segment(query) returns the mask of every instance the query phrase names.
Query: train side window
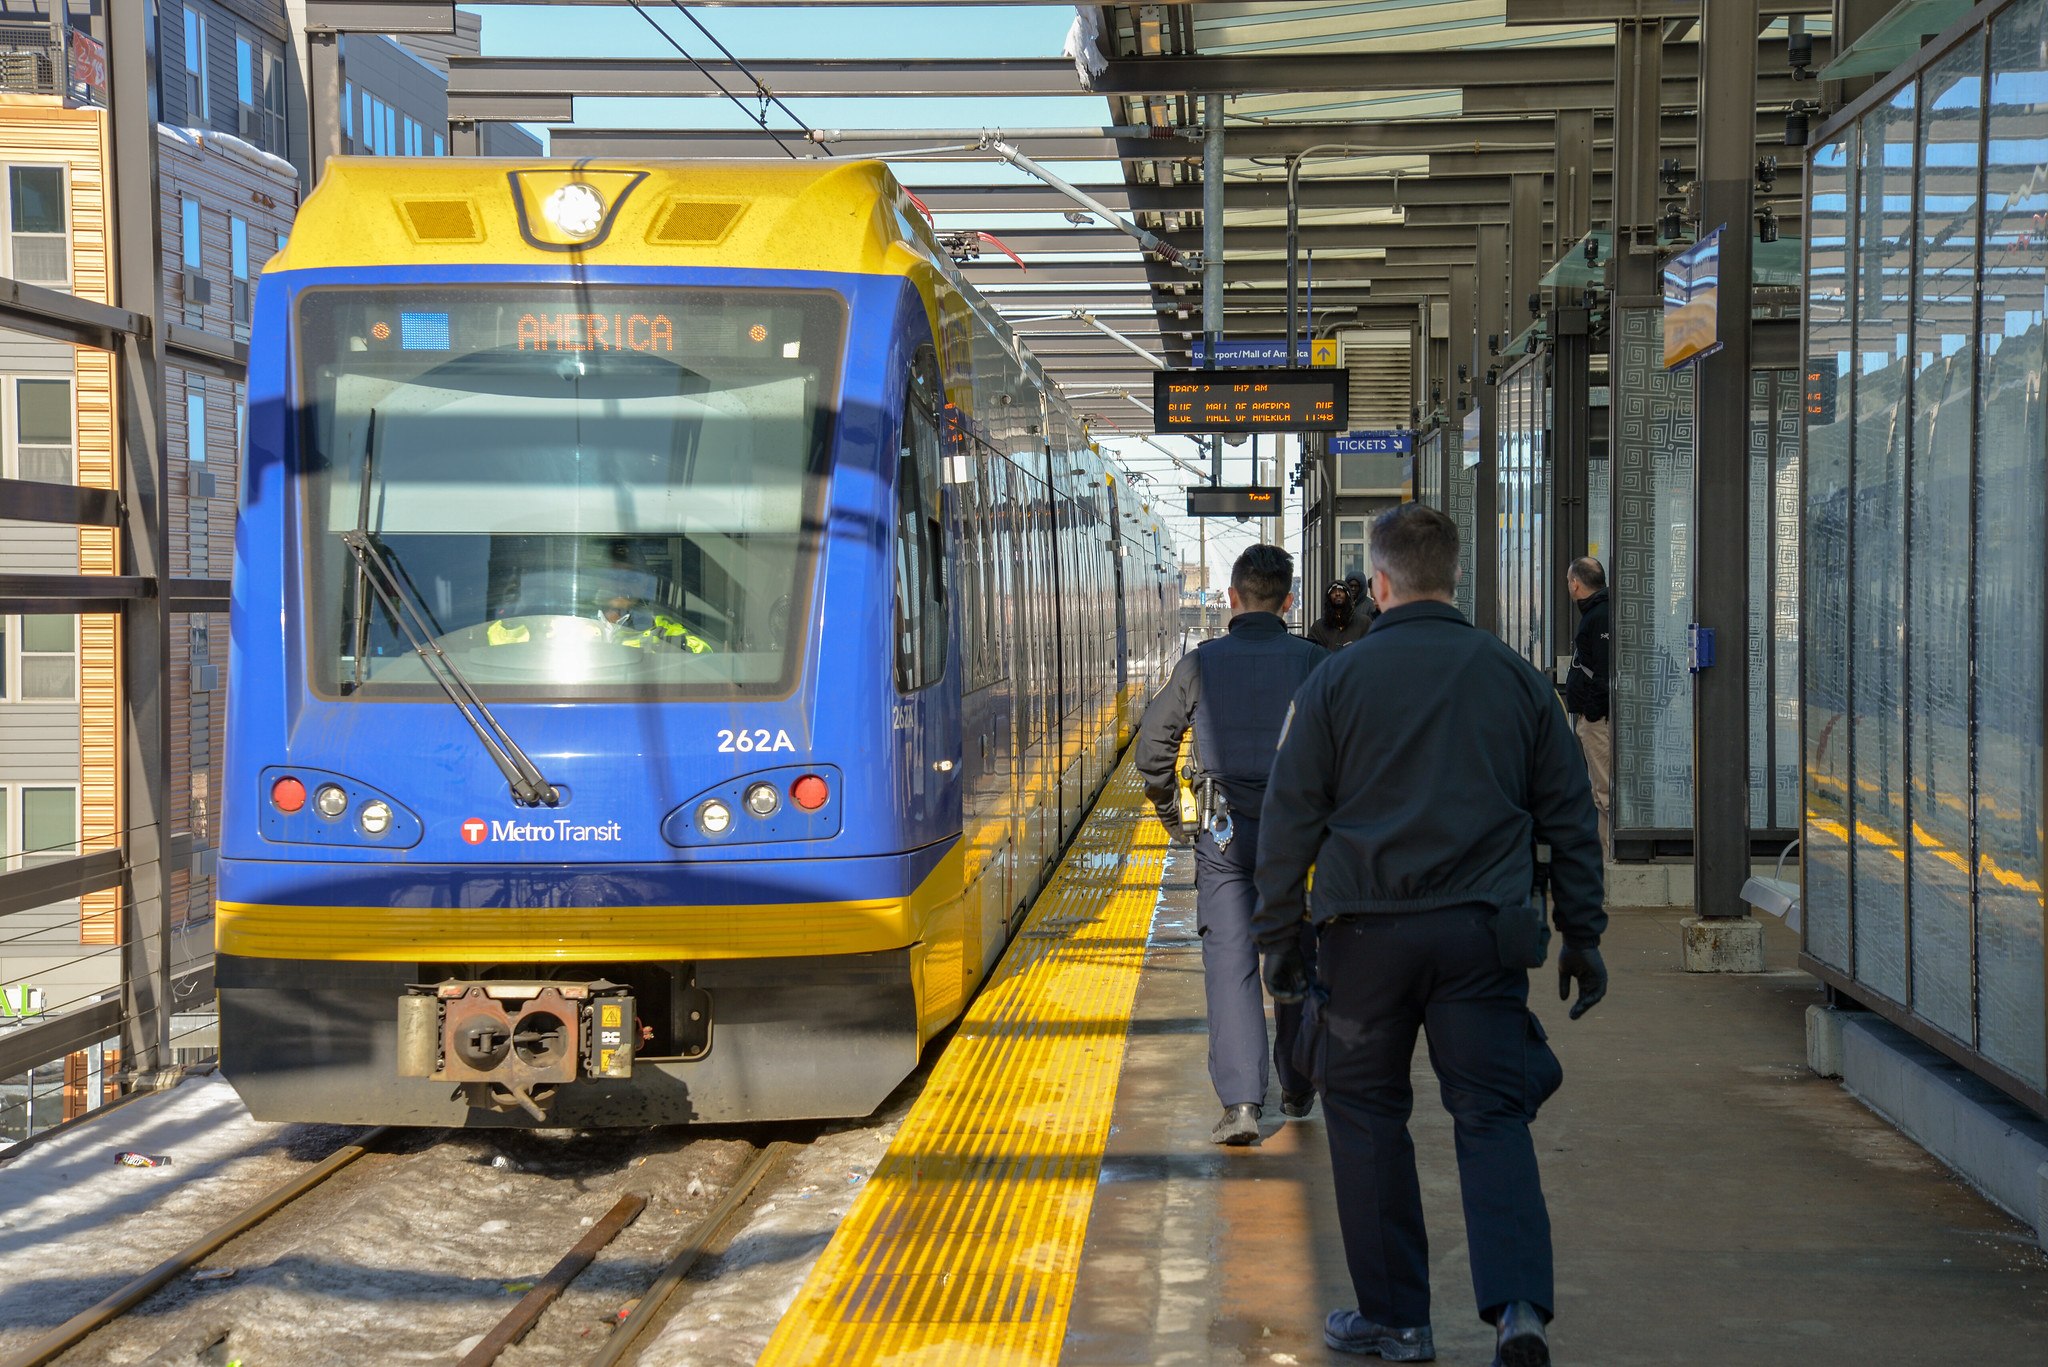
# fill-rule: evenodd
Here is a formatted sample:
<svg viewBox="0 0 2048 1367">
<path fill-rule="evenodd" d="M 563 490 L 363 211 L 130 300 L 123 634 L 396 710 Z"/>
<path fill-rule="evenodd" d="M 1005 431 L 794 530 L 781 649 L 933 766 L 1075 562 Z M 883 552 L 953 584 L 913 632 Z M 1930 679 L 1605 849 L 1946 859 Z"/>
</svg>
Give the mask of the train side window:
<svg viewBox="0 0 2048 1367">
<path fill-rule="evenodd" d="M 896 680 L 901 692 L 914 692 L 938 681 L 945 669 L 948 639 L 939 475 L 939 411 L 942 393 L 934 353 L 926 346 L 913 359 L 900 440 L 896 503 L 895 560 Z"/>
</svg>

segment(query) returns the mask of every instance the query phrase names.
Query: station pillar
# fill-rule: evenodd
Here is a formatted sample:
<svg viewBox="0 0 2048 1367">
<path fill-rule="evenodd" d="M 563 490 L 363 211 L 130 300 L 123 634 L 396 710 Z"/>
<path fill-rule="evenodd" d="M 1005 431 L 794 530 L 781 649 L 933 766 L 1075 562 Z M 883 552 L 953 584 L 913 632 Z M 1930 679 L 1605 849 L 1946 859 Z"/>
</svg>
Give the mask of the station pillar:
<svg viewBox="0 0 2048 1367">
<path fill-rule="evenodd" d="M 1703 658 L 1693 673 L 1693 849 L 1695 915 L 1684 922 L 1684 967 L 1689 971 L 1762 971 L 1762 930 L 1740 895 L 1749 873 L 1749 502 L 1752 280 L 1758 0 L 1720 0 L 1703 8 L 1700 51 L 1699 238 L 1719 231 L 1718 350 L 1698 362 L 1692 582 L 1693 617 L 1701 637 L 1713 632 L 1711 664 Z"/>
</svg>

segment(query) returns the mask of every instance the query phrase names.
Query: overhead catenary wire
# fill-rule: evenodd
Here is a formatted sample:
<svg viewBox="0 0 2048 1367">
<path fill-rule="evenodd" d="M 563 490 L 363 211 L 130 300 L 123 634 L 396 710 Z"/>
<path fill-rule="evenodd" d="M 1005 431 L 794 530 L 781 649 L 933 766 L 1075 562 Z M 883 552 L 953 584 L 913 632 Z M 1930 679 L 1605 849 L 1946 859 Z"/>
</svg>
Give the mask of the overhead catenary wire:
<svg viewBox="0 0 2048 1367">
<path fill-rule="evenodd" d="M 693 12 L 679 0 L 670 0 L 671 4 L 736 68 L 753 83 L 757 98 L 773 104 L 801 127 L 808 129 L 807 124 L 749 68 L 727 48 Z"/>
<path fill-rule="evenodd" d="M 680 55 L 690 62 L 705 79 L 769 137 L 784 154 L 794 160 L 804 159 L 782 140 L 782 135 L 771 128 L 763 115 L 749 108 L 741 98 L 728 89 L 695 55 L 690 52 L 651 15 L 638 0 L 628 0 L 630 7 Z M 789 112 L 782 102 L 766 92 L 766 87 L 747 69 L 727 53 L 728 58 L 750 79 L 754 80 L 758 91 L 763 93 L 785 112 Z M 703 32 L 704 26 L 678 2 L 675 6 Z M 798 130 L 806 134 L 808 129 Z M 721 52 L 726 50 L 719 44 Z M 718 45 L 714 37 L 713 44 Z"/>
</svg>

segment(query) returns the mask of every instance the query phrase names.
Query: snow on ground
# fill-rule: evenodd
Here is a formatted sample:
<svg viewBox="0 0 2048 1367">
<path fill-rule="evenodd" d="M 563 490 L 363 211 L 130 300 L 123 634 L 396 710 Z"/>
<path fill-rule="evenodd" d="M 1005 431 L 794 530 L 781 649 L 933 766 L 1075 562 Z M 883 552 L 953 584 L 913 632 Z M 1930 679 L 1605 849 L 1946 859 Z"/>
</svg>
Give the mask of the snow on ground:
<svg viewBox="0 0 2048 1367">
<path fill-rule="evenodd" d="M 797 1152 L 779 1179 L 766 1184 L 722 1256 L 699 1266 L 677 1297 L 675 1315 L 643 1351 L 638 1367 L 748 1367 L 756 1361 L 785 1310 L 792 1303 L 818 1257 L 886 1151 L 915 1094 L 903 1096 L 872 1121 L 831 1132 Z"/>
<path fill-rule="evenodd" d="M 153 1266 L 259 1192 L 282 1183 L 347 1141 L 354 1131 L 343 1128 L 262 1124 L 250 1119 L 226 1081 L 197 1077 L 163 1093 L 142 1097 L 60 1135 L 27 1147 L 0 1168 L 0 1353 L 14 1350 Z M 169 1167 L 129 1169 L 113 1161 L 121 1150 L 170 1155 Z"/>
</svg>

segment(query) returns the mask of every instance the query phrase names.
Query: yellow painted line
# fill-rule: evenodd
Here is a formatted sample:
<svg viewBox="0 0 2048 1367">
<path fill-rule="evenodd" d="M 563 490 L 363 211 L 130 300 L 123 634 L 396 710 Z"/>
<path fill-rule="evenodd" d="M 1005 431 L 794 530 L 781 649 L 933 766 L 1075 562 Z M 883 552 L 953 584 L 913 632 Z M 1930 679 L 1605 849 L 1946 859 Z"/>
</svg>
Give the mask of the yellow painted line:
<svg viewBox="0 0 2048 1367">
<path fill-rule="evenodd" d="M 1126 760 L 951 1043 L 870 1182 L 825 1251 L 759 1360 L 764 1367 L 798 1364 L 975 1364 L 1014 1367 L 1058 1362 L 1119 1081 L 1129 1021 L 1160 881 L 1165 839 Z"/>
</svg>

